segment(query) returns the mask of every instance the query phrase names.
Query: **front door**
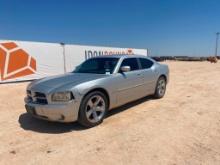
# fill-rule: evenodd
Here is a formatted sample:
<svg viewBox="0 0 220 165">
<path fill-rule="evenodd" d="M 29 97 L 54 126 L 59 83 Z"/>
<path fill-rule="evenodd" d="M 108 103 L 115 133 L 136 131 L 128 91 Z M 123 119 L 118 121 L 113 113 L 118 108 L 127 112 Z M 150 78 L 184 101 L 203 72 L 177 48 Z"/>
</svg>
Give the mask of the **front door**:
<svg viewBox="0 0 220 165">
<path fill-rule="evenodd" d="M 117 101 L 118 105 L 121 105 L 126 103 L 137 99 L 140 98 L 140 94 L 142 89 L 143 83 L 143 73 L 140 69 L 138 62 L 136 58 L 127 58 L 122 61 L 121 67 L 124 66 L 130 66 L 131 70 L 128 72 L 119 72 L 116 77 L 117 81 L 117 85 L 116 83 L 117 89 Z"/>
</svg>

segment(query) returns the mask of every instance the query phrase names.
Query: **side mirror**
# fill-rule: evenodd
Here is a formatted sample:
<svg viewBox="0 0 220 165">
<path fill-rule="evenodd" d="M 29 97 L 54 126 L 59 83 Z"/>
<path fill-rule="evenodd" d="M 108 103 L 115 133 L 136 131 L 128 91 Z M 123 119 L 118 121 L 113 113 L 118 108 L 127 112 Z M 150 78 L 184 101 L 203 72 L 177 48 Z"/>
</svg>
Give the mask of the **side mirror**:
<svg viewBox="0 0 220 165">
<path fill-rule="evenodd" d="M 130 66 L 123 66 L 119 69 L 123 72 L 129 72 L 131 70 Z"/>
</svg>

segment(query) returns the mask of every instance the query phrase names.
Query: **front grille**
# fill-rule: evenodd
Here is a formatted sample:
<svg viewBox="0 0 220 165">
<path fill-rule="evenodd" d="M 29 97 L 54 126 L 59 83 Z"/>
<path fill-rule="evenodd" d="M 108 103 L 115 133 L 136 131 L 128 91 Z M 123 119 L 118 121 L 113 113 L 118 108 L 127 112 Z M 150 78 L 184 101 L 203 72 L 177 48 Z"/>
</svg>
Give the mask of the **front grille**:
<svg viewBox="0 0 220 165">
<path fill-rule="evenodd" d="M 47 99 L 45 94 L 40 92 L 36 92 L 28 90 L 27 91 L 27 96 L 29 101 L 36 104 L 48 104 Z"/>
</svg>

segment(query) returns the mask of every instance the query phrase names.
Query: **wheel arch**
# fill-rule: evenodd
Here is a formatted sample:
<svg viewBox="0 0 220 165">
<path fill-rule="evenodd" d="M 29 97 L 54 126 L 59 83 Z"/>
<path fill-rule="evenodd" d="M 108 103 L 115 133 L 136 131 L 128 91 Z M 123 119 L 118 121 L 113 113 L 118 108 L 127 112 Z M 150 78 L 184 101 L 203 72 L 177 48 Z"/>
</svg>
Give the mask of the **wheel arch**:
<svg viewBox="0 0 220 165">
<path fill-rule="evenodd" d="M 161 77 L 165 78 L 166 83 L 167 81 L 167 76 L 165 74 L 161 74 L 158 79 Z"/>
</svg>

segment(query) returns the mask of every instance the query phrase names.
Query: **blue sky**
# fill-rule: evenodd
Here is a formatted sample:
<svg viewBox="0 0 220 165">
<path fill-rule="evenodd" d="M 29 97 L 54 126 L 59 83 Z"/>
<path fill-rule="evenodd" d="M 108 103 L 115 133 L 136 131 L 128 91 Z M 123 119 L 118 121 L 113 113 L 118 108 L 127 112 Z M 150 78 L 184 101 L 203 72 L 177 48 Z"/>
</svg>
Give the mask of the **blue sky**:
<svg viewBox="0 0 220 165">
<path fill-rule="evenodd" d="M 220 0 L 0 0 L 0 39 L 10 39 L 34 41 L 57 42 L 62 42 L 76 44 L 97 45 L 123 47 L 148 48 L 151 55 L 176 55 L 203 56 L 214 54 L 215 42 L 215 32 L 220 31 Z"/>
</svg>

